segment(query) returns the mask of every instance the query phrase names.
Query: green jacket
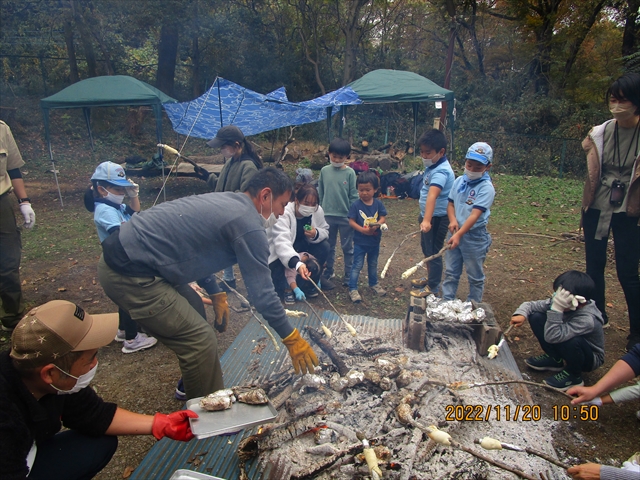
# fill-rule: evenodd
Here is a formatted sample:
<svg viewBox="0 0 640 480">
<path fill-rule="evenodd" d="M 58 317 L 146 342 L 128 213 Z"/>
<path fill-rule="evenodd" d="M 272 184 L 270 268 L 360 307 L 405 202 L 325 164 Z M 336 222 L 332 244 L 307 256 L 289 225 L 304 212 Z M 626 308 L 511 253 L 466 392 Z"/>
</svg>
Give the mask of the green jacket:
<svg viewBox="0 0 640 480">
<path fill-rule="evenodd" d="M 253 176 L 258 170 L 250 156 L 242 154 L 238 160 L 231 159 L 226 162 L 219 175 L 211 174 L 208 179 L 207 182 L 213 192 L 224 192 L 228 191 L 235 192 L 244 192 L 249 182 Z"/>
<path fill-rule="evenodd" d="M 326 216 L 333 216 L 346 218 L 351 204 L 356 201 L 359 197 L 356 185 L 356 175 L 354 170 L 349 167 L 338 169 L 330 165 L 326 165 L 321 171 L 318 184 L 319 202 L 323 209 Z"/>
</svg>

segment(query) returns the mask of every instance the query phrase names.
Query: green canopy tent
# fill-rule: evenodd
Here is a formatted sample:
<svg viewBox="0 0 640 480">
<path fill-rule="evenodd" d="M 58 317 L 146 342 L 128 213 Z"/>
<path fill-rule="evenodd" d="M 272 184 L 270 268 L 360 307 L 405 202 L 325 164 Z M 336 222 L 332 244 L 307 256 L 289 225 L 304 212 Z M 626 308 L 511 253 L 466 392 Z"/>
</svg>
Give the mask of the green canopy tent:
<svg viewBox="0 0 640 480">
<path fill-rule="evenodd" d="M 400 103 L 411 102 L 413 107 L 414 131 L 414 148 L 416 143 L 418 106 L 420 102 L 430 102 L 443 101 L 447 102 L 447 112 L 449 116 L 449 123 L 451 130 L 452 146 L 453 148 L 453 122 L 454 92 L 443 88 L 426 78 L 413 72 L 384 69 L 379 69 L 368 73 L 348 85 L 355 91 L 364 104 Z M 346 113 L 347 106 L 341 106 L 342 116 Z M 343 128 L 341 122 L 339 130 Z"/>
<path fill-rule="evenodd" d="M 93 151 L 94 147 L 90 121 L 90 112 L 92 107 L 141 106 L 148 105 L 152 107 L 155 116 L 157 143 L 162 143 L 162 104 L 178 102 L 154 87 L 132 77 L 119 75 L 117 76 L 103 76 L 90 78 L 74 84 L 49 97 L 41 99 L 40 103 L 43 113 L 46 140 L 61 204 L 63 207 L 63 203 L 51 146 L 49 114 L 51 109 L 83 108 L 84 115 Z"/>
</svg>

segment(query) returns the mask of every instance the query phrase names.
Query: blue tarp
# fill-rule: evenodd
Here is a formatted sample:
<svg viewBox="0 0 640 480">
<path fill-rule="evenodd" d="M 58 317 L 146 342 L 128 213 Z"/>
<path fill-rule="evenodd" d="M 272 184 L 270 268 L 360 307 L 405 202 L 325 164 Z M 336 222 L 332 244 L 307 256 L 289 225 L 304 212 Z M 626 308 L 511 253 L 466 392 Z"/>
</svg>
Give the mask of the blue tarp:
<svg viewBox="0 0 640 480">
<path fill-rule="evenodd" d="M 286 126 L 299 125 L 326 120 L 328 109 L 335 106 L 362 104 L 354 90 L 347 86 L 312 100 L 297 103 L 288 101 L 284 86 L 268 94 L 260 94 L 222 78 L 217 78 L 213 85 L 205 94 L 189 102 L 163 104 L 163 106 L 176 132 L 185 135 L 207 139 L 213 138 L 221 126 L 234 125 L 241 129 L 245 135 L 252 135 Z M 339 109 L 333 109 L 334 114 Z"/>
</svg>

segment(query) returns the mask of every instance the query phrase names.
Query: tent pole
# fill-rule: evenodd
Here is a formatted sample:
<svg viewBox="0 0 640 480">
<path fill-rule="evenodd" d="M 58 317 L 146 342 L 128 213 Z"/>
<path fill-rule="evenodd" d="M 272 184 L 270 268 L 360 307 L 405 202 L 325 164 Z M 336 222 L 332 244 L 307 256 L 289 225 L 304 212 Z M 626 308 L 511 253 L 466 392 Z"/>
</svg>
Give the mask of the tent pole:
<svg viewBox="0 0 640 480">
<path fill-rule="evenodd" d="M 93 153 L 95 150 L 94 145 L 94 141 L 92 136 L 92 132 L 90 124 L 90 109 L 87 107 L 83 107 L 83 111 L 86 123 L 91 145 L 92 151 Z"/>
<path fill-rule="evenodd" d="M 45 135 L 48 148 L 49 155 L 52 165 L 52 169 L 61 205 L 62 209 L 64 206 L 60 188 L 57 176 L 57 172 L 53 156 L 50 138 L 49 123 L 49 113 L 48 109 L 43 109 L 43 113 L 45 130 Z"/>
<path fill-rule="evenodd" d="M 387 112 L 386 125 L 385 130 L 385 134 L 384 145 L 387 145 L 388 141 L 389 127 L 389 118 L 388 116 L 389 112 Z"/>
<path fill-rule="evenodd" d="M 152 107 L 154 112 L 156 127 L 156 135 L 158 144 L 162 144 L 162 107 L 158 104 L 154 104 Z M 163 185 L 165 185 L 165 177 L 163 155 L 163 148 L 157 146 L 158 153 L 160 157 L 160 162 L 162 173 Z M 166 203 L 166 188 L 163 188 L 163 199 Z"/>
<path fill-rule="evenodd" d="M 216 77 L 216 81 L 215 79 L 214 84 L 217 82 L 218 99 L 219 105 L 220 124 L 220 128 L 221 128 L 225 125 L 223 125 L 222 110 L 221 102 L 220 87 L 219 77 Z"/>
<path fill-rule="evenodd" d="M 413 137 L 413 147 L 414 151 L 413 153 L 414 157 L 416 156 L 416 152 L 417 130 L 417 120 L 419 103 L 415 102 L 412 103 L 413 111 L 414 128 Z"/>
<path fill-rule="evenodd" d="M 341 139 L 343 135 L 344 119 L 345 121 L 347 106 L 345 105 L 341 105 L 340 108 L 339 129 L 339 136 Z"/>
<path fill-rule="evenodd" d="M 331 129 L 332 107 L 330 106 L 328 107 L 327 108 L 327 121 L 326 125 L 327 127 L 327 131 L 328 143 L 332 142 L 331 141 Z"/>
</svg>

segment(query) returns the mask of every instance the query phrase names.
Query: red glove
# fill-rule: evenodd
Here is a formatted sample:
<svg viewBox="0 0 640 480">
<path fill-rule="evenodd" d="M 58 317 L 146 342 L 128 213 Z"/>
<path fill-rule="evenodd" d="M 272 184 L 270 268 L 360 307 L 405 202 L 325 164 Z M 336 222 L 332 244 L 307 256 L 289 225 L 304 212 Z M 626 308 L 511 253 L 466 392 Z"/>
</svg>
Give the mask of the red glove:
<svg viewBox="0 0 640 480">
<path fill-rule="evenodd" d="M 182 410 L 169 414 L 155 413 L 154 420 L 152 426 L 152 433 L 158 441 L 165 436 L 174 440 L 185 441 L 191 440 L 194 436 L 190 427 L 189 418 L 198 418 L 197 414 L 190 410 Z"/>
</svg>

